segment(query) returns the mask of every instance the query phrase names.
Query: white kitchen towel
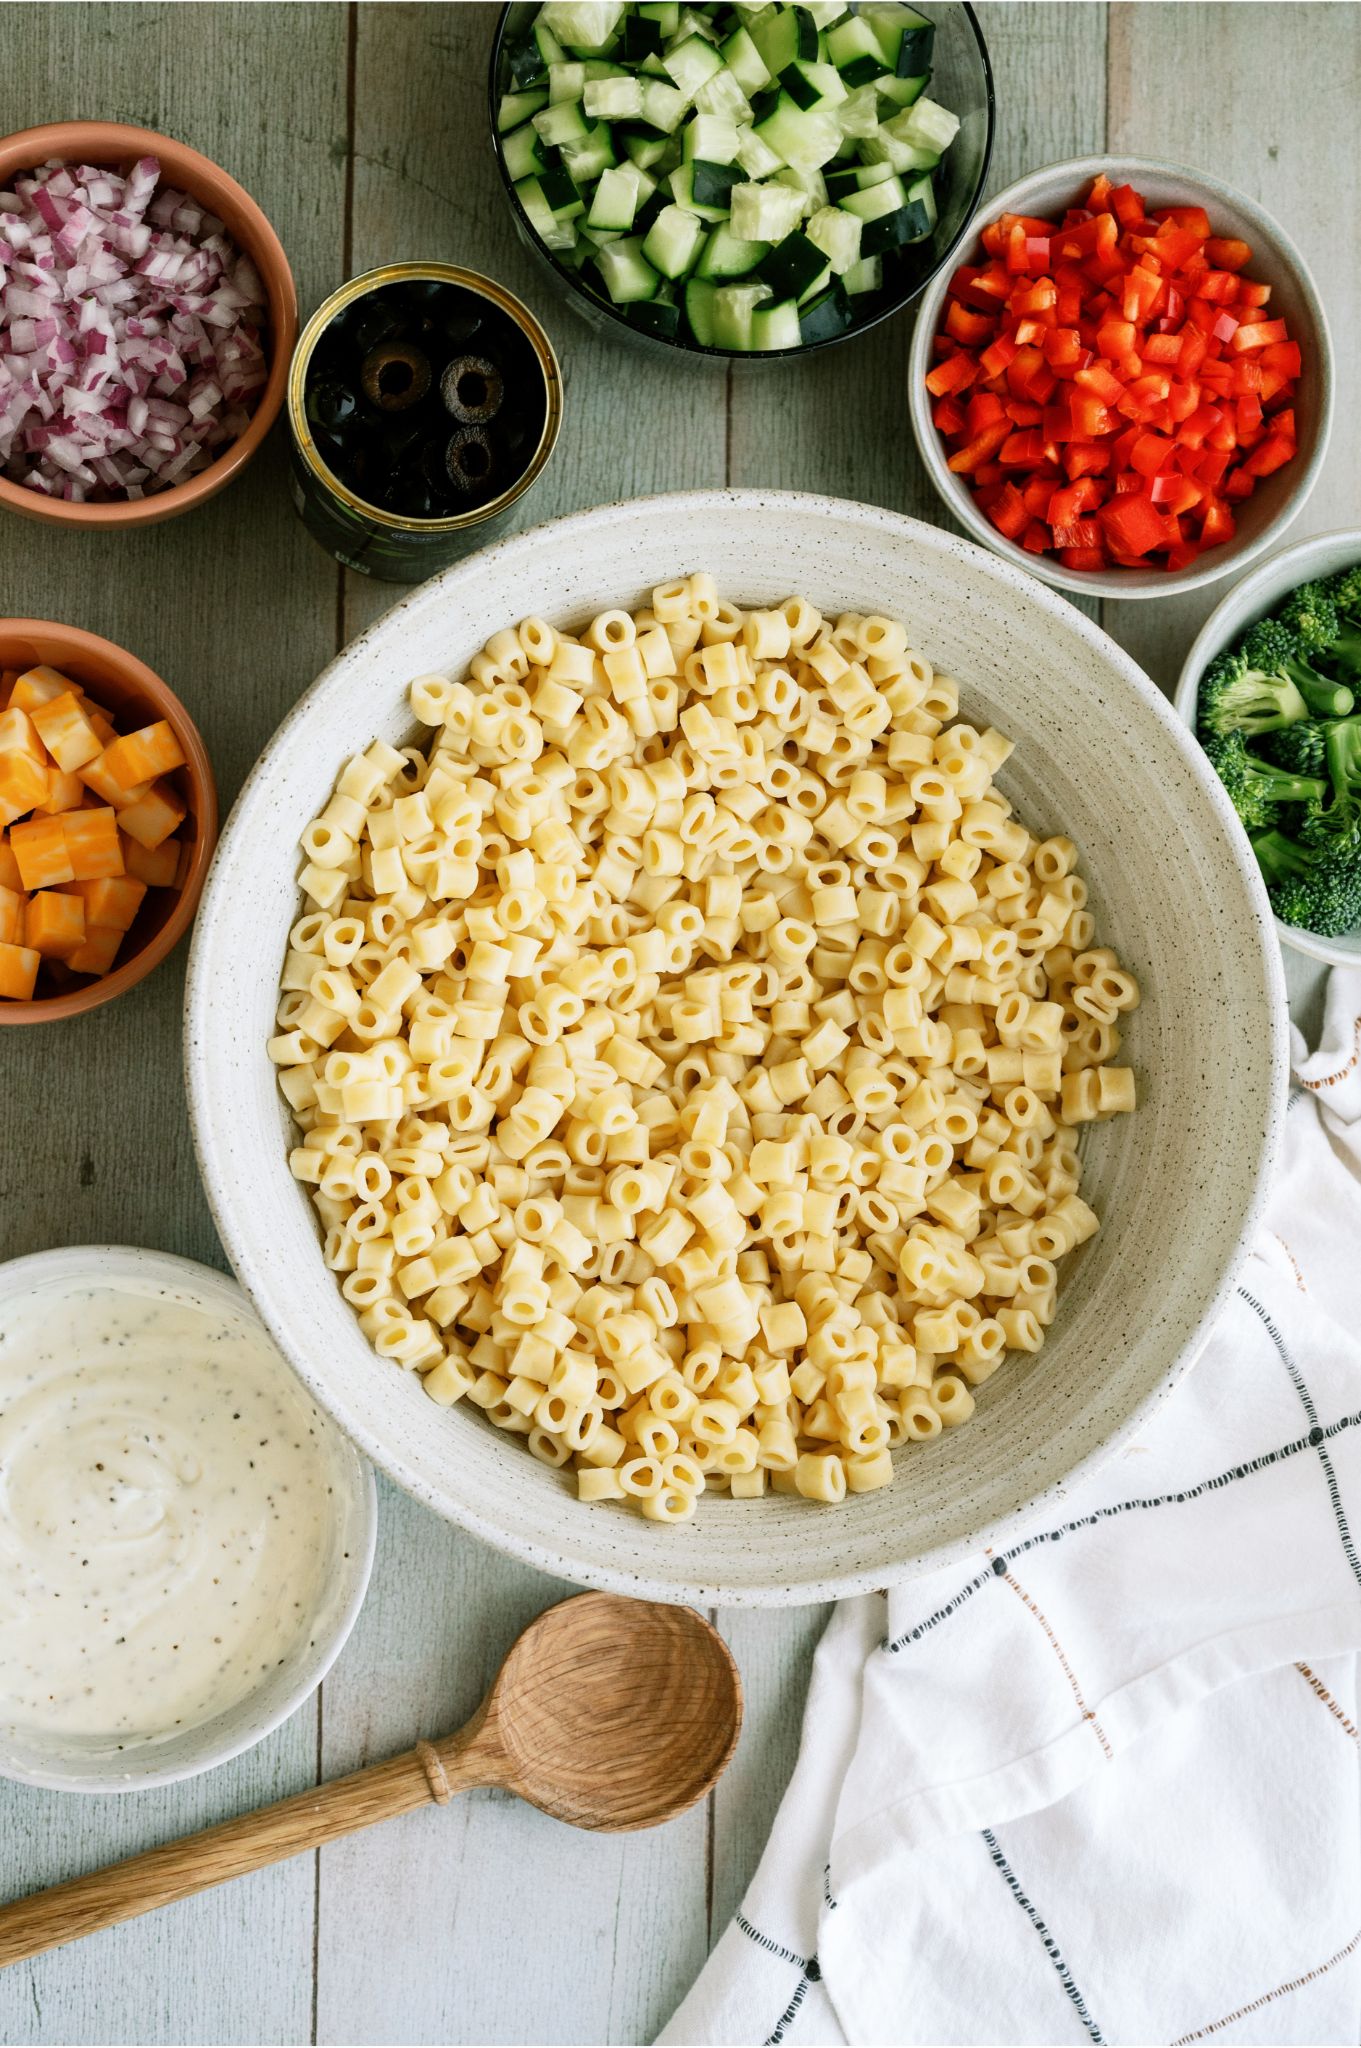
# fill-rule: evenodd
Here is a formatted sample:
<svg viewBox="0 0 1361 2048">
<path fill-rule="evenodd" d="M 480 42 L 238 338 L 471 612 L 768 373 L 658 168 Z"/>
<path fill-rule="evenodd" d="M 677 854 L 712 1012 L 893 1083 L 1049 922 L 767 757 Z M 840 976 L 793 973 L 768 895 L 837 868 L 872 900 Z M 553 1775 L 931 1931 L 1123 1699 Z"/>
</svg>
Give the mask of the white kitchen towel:
<svg viewBox="0 0 1361 2048">
<path fill-rule="evenodd" d="M 1361 1627 L 1361 970 L 1334 971 L 1321 1048 L 1310 1057 L 1297 1032 L 1284 1150 L 1262 1234 L 1202 1360 L 1127 1449 L 995 1553 L 836 1609 L 816 1656 L 798 1764 L 747 1899 L 661 2039 L 663 2043 L 992 2043 L 1357 2042 L 1361 2008 L 1361 1786 L 1356 1663 Z"/>
</svg>

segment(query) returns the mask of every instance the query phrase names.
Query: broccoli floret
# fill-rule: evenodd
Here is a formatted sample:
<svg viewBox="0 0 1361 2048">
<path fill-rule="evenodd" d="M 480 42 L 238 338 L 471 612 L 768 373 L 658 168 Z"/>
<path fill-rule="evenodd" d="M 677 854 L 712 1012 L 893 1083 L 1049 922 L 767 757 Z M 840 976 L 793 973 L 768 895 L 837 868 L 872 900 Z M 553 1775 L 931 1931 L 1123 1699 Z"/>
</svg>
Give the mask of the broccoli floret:
<svg viewBox="0 0 1361 2048">
<path fill-rule="evenodd" d="M 1243 825 L 1250 831 L 1264 830 L 1276 823 L 1282 804 L 1321 804 L 1329 786 L 1321 779 L 1291 775 L 1260 761 L 1248 752 L 1241 733 L 1207 738 L 1204 747 Z"/>
<path fill-rule="evenodd" d="M 1256 835 L 1252 842 L 1267 885 L 1273 909 L 1283 921 L 1326 937 L 1340 936 L 1361 924 L 1361 853 L 1349 838 L 1336 847 L 1307 848 L 1275 830 Z"/>
<path fill-rule="evenodd" d="M 1241 732 L 1252 735 L 1273 731 L 1308 717 L 1308 705 L 1289 676 L 1265 674 L 1250 667 L 1243 651 L 1219 654 L 1201 680 L 1198 704 L 1198 721 L 1202 736 Z"/>
<path fill-rule="evenodd" d="M 1353 709 L 1355 700 L 1351 689 L 1328 674 L 1323 674 L 1303 655 L 1299 637 L 1282 616 L 1260 620 L 1249 631 L 1241 646 L 1250 671 L 1288 677 L 1296 685 L 1312 716 L 1320 718 L 1344 717 Z"/>
<path fill-rule="evenodd" d="M 1260 744 L 1259 752 L 1275 766 L 1293 774 L 1321 777 L 1327 774 L 1325 726 L 1321 721 L 1304 720 L 1264 735 Z"/>
<path fill-rule="evenodd" d="M 1337 609 L 1347 618 L 1361 620 L 1361 563 L 1357 563 L 1350 568 L 1337 573 L 1332 579 L 1328 587 Z"/>
<path fill-rule="evenodd" d="M 1307 660 L 1317 655 L 1325 655 L 1337 637 L 1340 623 L 1337 606 L 1328 584 L 1317 580 L 1300 585 L 1283 601 L 1276 615 L 1279 622 L 1294 635 L 1298 655 Z"/>
</svg>

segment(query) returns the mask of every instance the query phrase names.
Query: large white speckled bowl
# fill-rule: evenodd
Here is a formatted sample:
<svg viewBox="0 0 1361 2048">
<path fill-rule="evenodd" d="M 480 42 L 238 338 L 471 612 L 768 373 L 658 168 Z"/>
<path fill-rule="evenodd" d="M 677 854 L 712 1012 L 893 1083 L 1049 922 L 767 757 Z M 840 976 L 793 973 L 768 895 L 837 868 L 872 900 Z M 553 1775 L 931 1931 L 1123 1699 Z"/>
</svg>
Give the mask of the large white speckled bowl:
<svg viewBox="0 0 1361 2048">
<path fill-rule="evenodd" d="M 1195 1356 L 1226 1293 L 1263 1199 L 1285 1089 L 1284 999 L 1278 950 L 1255 864 L 1200 751 L 1170 707 L 1118 647 L 1061 598 L 973 545 L 889 512 L 811 495 L 742 491 L 677 494 L 584 512 L 493 546 L 408 596 L 329 666 L 268 744 L 225 830 L 199 913 L 187 995 L 187 1069 L 200 1162 L 224 1246 L 278 1344 L 355 1441 L 416 1498 L 500 1548 L 567 1579 L 650 1597 L 772 1606 L 858 1592 L 977 1552 L 1091 1462 L 1127 1440 Z M 1146 996 L 1126 1035 L 1143 1098 L 1139 1113 L 1090 1130 L 1084 1188 L 1104 1218 L 1104 1230 L 1069 1263 L 1053 1338 L 1035 1359 L 1013 1361 L 983 1388 L 974 1420 L 930 1445 L 901 1452 L 897 1484 L 830 1510 L 780 1495 L 755 1503 L 707 1497 L 690 1523 L 668 1527 L 575 1500 L 570 1485 L 464 1405 L 447 1412 L 373 1354 L 323 1262 L 309 1199 L 286 1169 L 287 1119 L 266 1054 L 287 930 L 298 913 L 296 838 L 329 796 L 338 767 L 373 738 L 410 739 L 405 683 L 421 670 L 459 671 L 493 630 L 532 614 L 575 625 L 607 605 L 637 606 L 656 583 L 703 566 L 736 601 L 766 606 L 797 590 L 823 607 L 901 615 L 924 655 L 959 679 L 966 713 L 1007 730 L 1020 744 L 1000 780 L 1034 829 L 1071 832 L 1081 846 L 1101 933 L 1138 974 Z"/>
</svg>

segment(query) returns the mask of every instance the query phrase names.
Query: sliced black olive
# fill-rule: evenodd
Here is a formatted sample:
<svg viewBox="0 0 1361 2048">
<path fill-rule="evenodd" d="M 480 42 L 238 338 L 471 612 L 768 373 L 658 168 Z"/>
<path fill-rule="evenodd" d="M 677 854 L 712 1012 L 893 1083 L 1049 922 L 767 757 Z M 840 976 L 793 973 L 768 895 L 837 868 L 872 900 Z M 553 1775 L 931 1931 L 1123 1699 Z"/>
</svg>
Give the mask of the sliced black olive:
<svg viewBox="0 0 1361 2048">
<path fill-rule="evenodd" d="M 353 417 L 356 409 L 356 399 L 353 391 L 330 376 L 314 380 L 309 386 L 306 399 L 307 416 L 314 426 L 332 432 L 340 431 Z"/>
<path fill-rule="evenodd" d="M 494 418 L 500 410 L 505 396 L 504 380 L 498 367 L 486 357 L 468 354 L 455 357 L 445 369 L 441 382 L 441 398 L 446 409 L 452 417 L 468 425 L 483 424 Z"/>
<path fill-rule="evenodd" d="M 371 349 L 363 363 L 361 375 L 364 392 L 371 402 L 387 413 L 404 411 L 420 402 L 429 389 L 431 380 L 429 360 L 422 350 L 406 342 L 390 341 Z"/>
<path fill-rule="evenodd" d="M 439 326 L 446 340 L 456 348 L 463 348 L 484 325 L 481 302 L 465 298 L 461 303 L 455 300 L 439 316 Z"/>
<path fill-rule="evenodd" d="M 488 488 L 495 462 L 494 449 L 484 428 L 474 425 L 465 425 L 455 432 L 444 449 L 444 469 L 449 488 L 461 496 L 471 496 Z"/>
<path fill-rule="evenodd" d="M 403 324 L 400 310 L 377 295 L 370 295 L 340 317 L 345 320 L 345 338 L 362 355 L 398 334 Z"/>
</svg>

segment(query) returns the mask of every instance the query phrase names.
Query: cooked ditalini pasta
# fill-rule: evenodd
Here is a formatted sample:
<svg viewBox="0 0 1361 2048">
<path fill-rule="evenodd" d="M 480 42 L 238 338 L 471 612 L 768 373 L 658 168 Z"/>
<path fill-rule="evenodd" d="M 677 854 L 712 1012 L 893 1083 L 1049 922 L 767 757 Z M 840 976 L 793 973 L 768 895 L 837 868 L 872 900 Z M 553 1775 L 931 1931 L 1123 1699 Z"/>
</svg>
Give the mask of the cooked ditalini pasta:
<svg viewBox="0 0 1361 2048">
<path fill-rule="evenodd" d="M 836 1502 L 892 1483 L 895 1453 L 967 1422 L 979 1387 L 1012 1354 L 1037 1352 L 1055 1312 L 1059 1262 L 1099 1228 L 1080 1192 L 1079 1125 L 1135 1108 L 1135 1072 L 1116 1061 L 1139 987 L 1095 934 L 1072 840 L 1027 830 L 993 780 L 1012 744 L 959 718 L 957 686 L 912 649 L 907 627 L 881 615 L 824 618 L 805 598 L 743 614 L 699 574 L 660 586 L 641 611 L 608 610 L 571 635 L 536 618 L 496 635 L 461 678 L 425 674 L 411 683 L 411 709 L 434 733 L 425 750 L 375 744 L 350 761 L 300 846 L 305 911 L 289 935 L 272 1057 L 296 1126 L 289 1164 L 319 1210 L 327 1260 L 379 1358 L 420 1375 L 437 1405 L 468 1400 L 542 1463 L 572 1476 L 581 1500 L 630 1503 L 656 1523 L 685 1520 L 704 1491 Z"/>
</svg>

